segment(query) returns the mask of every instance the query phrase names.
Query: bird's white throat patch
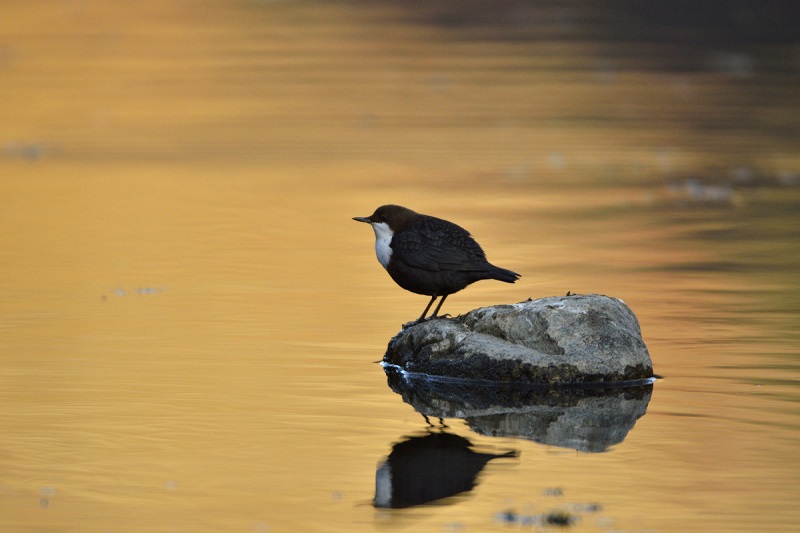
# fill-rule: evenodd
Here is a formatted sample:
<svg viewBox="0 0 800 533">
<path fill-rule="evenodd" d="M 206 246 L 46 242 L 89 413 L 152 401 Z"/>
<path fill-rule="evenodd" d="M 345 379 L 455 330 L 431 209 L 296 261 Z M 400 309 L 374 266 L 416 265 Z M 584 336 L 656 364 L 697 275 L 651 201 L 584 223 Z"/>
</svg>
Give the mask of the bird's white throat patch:
<svg viewBox="0 0 800 533">
<path fill-rule="evenodd" d="M 393 232 L 387 223 L 383 222 L 374 222 L 371 224 L 375 233 L 376 239 L 375 249 L 377 257 L 379 261 L 385 269 L 387 268 L 392 254 L 392 249 L 390 245 L 393 236 Z"/>
</svg>

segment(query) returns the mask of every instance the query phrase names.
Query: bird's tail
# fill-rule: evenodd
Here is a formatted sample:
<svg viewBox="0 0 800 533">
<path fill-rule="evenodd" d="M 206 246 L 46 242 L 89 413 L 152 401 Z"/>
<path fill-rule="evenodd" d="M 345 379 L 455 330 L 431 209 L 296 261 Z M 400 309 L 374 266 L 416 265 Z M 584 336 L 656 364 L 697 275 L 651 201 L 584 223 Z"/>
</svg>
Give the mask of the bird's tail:
<svg viewBox="0 0 800 533">
<path fill-rule="evenodd" d="M 491 278 L 497 280 L 509 283 L 513 283 L 519 279 L 521 275 L 517 273 L 510 270 L 497 267 L 493 266 L 493 270 L 490 272 Z"/>
</svg>

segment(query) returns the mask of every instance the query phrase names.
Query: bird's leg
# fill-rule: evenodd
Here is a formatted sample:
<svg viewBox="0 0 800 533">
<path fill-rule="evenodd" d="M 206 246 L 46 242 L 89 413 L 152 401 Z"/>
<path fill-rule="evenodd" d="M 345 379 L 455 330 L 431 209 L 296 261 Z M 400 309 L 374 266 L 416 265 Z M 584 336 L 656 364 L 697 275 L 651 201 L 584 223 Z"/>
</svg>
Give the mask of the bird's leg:
<svg viewBox="0 0 800 533">
<path fill-rule="evenodd" d="M 445 294 L 441 298 L 437 306 L 437 307 L 433 313 L 430 318 L 436 317 L 443 303 L 447 297 L 449 295 Z"/>
<path fill-rule="evenodd" d="M 437 297 L 438 296 L 434 295 L 429 302 L 422 314 L 418 320 L 418 322 L 422 322 L 425 318 L 425 316 L 429 310 L 431 306 Z M 438 312 L 438 307 L 437 310 Z"/>
</svg>

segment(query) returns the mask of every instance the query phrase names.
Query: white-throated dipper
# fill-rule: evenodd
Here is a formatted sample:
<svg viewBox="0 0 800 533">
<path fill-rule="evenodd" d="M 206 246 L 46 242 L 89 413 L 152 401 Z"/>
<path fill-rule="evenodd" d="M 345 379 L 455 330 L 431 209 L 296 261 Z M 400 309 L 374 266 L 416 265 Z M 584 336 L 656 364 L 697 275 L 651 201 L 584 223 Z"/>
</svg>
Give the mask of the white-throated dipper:
<svg viewBox="0 0 800 533">
<path fill-rule="evenodd" d="M 495 266 L 488 262 L 484 252 L 480 246 L 465 229 L 449 221 L 417 213 L 399 205 L 385 205 L 378 208 L 369 217 L 353 217 L 356 221 L 370 223 L 376 235 L 375 249 L 378 260 L 396 283 L 406 290 L 432 297 L 418 321 L 422 321 L 437 297 L 441 299 L 430 318 L 436 316 L 447 296 L 463 289 L 476 281 L 490 279 L 513 283 L 522 276 L 515 272 Z"/>
</svg>

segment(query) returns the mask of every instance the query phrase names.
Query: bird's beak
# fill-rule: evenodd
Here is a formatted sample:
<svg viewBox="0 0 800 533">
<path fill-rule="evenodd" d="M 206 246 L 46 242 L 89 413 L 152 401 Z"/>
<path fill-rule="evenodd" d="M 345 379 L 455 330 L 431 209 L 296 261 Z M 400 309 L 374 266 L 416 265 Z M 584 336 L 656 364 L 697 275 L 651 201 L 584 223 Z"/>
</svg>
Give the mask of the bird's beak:
<svg viewBox="0 0 800 533">
<path fill-rule="evenodd" d="M 353 217 L 353 220 L 357 221 L 371 224 L 371 221 L 369 217 Z"/>
</svg>

